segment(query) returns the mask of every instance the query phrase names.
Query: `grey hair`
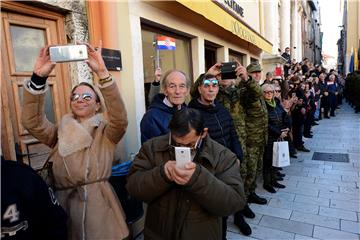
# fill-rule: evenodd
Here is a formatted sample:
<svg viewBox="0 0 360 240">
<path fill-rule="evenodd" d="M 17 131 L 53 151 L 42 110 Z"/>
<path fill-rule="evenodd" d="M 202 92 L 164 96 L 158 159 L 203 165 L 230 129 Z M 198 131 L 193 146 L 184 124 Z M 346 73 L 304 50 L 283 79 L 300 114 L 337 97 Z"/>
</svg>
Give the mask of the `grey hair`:
<svg viewBox="0 0 360 240">
<path fill-rule="evenodd" d="M 263 92 L 268 88 L 270 88 L 274 93 L 275 89 L 275 88 L 273 84 L 271 84 L 265 83 L 267 84 L 263 84 L 261 88 L 262 92 Z"/>
<path fill-rule="evenodd" d="M 174 73 L 178 73 L 182 74 L 185 78 L 186 82 L 186 86 L 189 90 L 191 86 L 191 81 L 183 71 L 177 70 L 170 70 L 166 72 L 163 77 L 161 81 L 161 89 L 164 90 L 167 86 L 168 80 L 168 76 L 169 78 L 170 74 Z"/>
</svg>

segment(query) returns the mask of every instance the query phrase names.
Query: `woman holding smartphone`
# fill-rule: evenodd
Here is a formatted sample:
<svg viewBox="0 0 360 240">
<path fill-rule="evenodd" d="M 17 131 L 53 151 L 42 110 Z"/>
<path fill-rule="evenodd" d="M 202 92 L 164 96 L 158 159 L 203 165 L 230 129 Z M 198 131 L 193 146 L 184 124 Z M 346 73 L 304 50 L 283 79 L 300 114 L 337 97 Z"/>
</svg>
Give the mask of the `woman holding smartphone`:
<svg viewBox="0 0 360 240">
<path fill-rule="evenodd" d="M 31 80 L 24 83 L 24 99 L 22 121 L 25 128 L 35 137 L 43 143 L 52 148 L 49 159 L 53 162 L 53 170 L 56 192 L 60 204 L 68 214 L 68 233 L 69 239 L 125 239 L 129 233 L 121 206 L 108 180 L 111 174 L 111 170 L 116 145 L 124 134 L 128 123 L 125 107 L 119 91 L 111 76 L 106 68 L 101 55 L 101 42 L 100 47 L 96 49 L 87 44 L 88 58 L 86 62 L 93 72 L 100 78 L 99 84 L 95 87 L 87 83 L 81 83 L 73 88 L 70 97 L 70 105 L 71 113 L 65 114 L 57 124 L 50 123 L 46 118 L 44 111 L 45 92 L 49 89 L 46 80 L 56 64 L 50 60 L 49 46 L 42 48 L 36 62 Z M 108 110 L 108 117 L 106 121 L 102 114 L 104 107 L 100 99 L 101 94 Z"/>
</svg>

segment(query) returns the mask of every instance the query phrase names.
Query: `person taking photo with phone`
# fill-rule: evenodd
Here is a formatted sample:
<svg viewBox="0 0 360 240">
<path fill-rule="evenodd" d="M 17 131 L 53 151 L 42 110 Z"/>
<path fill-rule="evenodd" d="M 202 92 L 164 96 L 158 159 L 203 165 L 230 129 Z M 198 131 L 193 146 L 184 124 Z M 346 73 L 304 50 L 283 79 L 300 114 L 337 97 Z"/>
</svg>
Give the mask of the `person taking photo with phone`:
<svg viewBox="0 0 360 240">
<path fill-rule="evenodd" d="M 71 112 L 63 116 L 56 125 L 47 120 L 44 110 L 45 95 L 49 88 L 46 80 L 57 63 L 50 61 L 48 46 L 42 48 L 36 61 L 31 80 L 24 82 L 24 98 L 22 118 L 22 125 L 37 139 L 51 148 L 50 159 L 53 163 L 52 168 L 55 182 L 56 194 L 60 204 L 65 210 L 69 217 L 68 223 L 69 239 L 125 239 L 129 233 L 120 204 L 108 180 L 111 174 L 111 169 L 114 158 L 115 147 L 124 134 L 128 124 L 126 110 L 118 88 L 108 71 L 101 55 L 101 41 L 97 49 L 87 43 L 88 58 L 86 62 L 92 71 L 100 79 L 95 87 L 90 84 L 83 82 L 73 88 L 70 95 L 70 106 Z M 107 120 L 102 114 L 106 105 L 107 111 Z M 102 95 L 105 105 L 101 99 Z"/>
<path fill-rule="evenodd" d="M 194 109 L 185 108 L 174 113 L 169 125 L 170 133 L 165 135 L 153 138 L 143 144 L 133 163 L 128 176 L 127 188 L 130 194 L 148 204 L 147 213 L 145 221 L 144 239 L 165 239 L 180 240 L 197 239 L 218 240 L 222 239 L 222 224 L 221 217 L 229 215 L 244 207 L 245 201 L 242 181 L 240 175 L 237 156 L 225 147 L 210 138 L 202 114 Z M 193 161 L 185 164 L 184 168 L 178 167 L 175 160 L 175 147 L 190 147 L 194 157 Z"/>
</svg>

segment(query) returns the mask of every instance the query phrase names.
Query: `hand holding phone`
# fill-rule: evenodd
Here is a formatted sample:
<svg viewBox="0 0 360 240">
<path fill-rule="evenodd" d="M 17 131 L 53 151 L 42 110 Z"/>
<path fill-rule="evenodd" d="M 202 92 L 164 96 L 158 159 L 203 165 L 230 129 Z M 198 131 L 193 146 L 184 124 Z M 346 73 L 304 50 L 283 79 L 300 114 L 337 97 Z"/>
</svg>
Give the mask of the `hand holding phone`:
<svg viewBox="0 0 360 240">
<path fill-rule="evenodd" d="M 223 62 L 221 66 L 221 78 L 222 80 L 231 79 L 236 79 L 237 77 L 236 73 L 237 63 L 235 62 Z"/>
<path fill-rule="evenodd" d="M 175 147 L 175 152 L 176 166 L 180 168 L 184 168 L 185 164 L 192 161 L 191 156 L 191 149 L 188 147 Z"/>
<path fill-rule="evenodd" d="M 82 61 L 88 59 L 88 57 L 87 46 L 83 44 L 79 45 L 71 45 L 53 46 L 49 47 L 50 60 L 53 62 L 63 62 Z"/>
</svg>

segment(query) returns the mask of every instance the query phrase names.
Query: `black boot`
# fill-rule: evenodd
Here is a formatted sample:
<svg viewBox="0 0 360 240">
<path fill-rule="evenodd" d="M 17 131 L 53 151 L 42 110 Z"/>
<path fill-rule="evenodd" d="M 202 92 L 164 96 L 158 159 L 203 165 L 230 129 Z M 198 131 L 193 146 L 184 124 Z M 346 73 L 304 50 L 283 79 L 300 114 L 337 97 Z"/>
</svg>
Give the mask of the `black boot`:
<svg viewBox="0 0 360 240">
<path fill-rule="evenodd" d="M 263 185 L 263 188 L 269 192 L 272 193 L 276 193 L 276 190 L 272 187 L 274 186 L 268 185 Z"/>
<path fill-rule="evenodd" d="M 255 214 L 250 208 L 248 204 L 247 203 L 242 211 L 243 216 L 247 217 L 248 218 L 255 218 Z"/>
<path fill-rule="evenodd" d="M 234 216 L 234 224 L 239 228 L 240 232 L 246 236 L 249 236 L 252 232 L 251 227 L 246 223 L 244 218 L 241 212 L 242 211 L 238 211 Z"/>
<path fill-rule="evenodd" d="M 285 188 L 285 185 L 281 184 L 276 181 L 275 180 L 272 184 L 273 187 L 281 188 Z"/>
<path fill-rule="evenodd" d="M 266 199 L 259 196 L 254 192 L 252 193 L 248 196 L 248 203 L 253 203 L 263 205 L 267 204 L 267 200 Z"/>
</svg>

